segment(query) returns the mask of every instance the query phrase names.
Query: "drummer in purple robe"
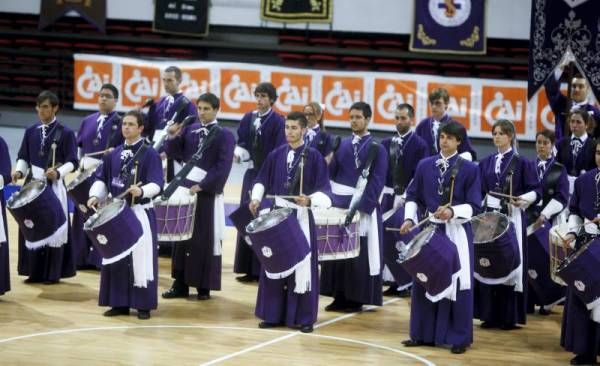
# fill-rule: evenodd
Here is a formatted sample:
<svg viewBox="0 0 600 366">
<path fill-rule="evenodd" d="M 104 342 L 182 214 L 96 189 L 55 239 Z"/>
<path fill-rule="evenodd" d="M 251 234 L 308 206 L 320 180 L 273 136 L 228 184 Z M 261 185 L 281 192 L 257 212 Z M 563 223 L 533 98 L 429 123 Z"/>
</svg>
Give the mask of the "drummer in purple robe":
<svg viewBox="0 0 600 366">
<path fill-rule="evenodd" d="M 418 221 L 417 211 L 420 209 L 431 214 L 429 222 L 435 226 L 437 231 L 447 236 L 455 244 L 459 257 L 460 269 L 452 289 L 443 296 L 430 296 L 422 285 L 415 280 L 411 296 L 410 339 L 402 343 L 408 347 L 427 345 L 443 346 L 450 345 L 452 353 L 463 354 L 473 341 L 473 236 L 470 220 L 481 208 L 481 191 L 472 188 L 480 185 L 479 172 L 476 165 L 460 157 L 457 150 L 464 135 L 464 128 L 458 123 L 452 122 L 440 127 L 440 154 L 421 160 L 417 166 L 414 178 L 407 190 L 406 199 L 405 220 L 401 228 L 401 234 L 408 234 Z"/>
<path fill-rule="evenodd" d="M 484 210 L 499 212 L 506 215 L 514 227 L 519 250 L 520 264 L 515 270 L 500 279 L 488 279 L 481 277 L 475 270 L 475 318 L 482 320 L 481 327 L 485 329 L 492 328 L 499 328 L 504 330 L 518 329 L 517 323 L 526 324 L 527 284 L 527 248 L 526 235 L 527 219 L 524 211 L 528 206 L 537 202 L 541 195 L 538 193 L 539 185 L 536 169 L 531 162 L 516 151 L 516 134 L 514 125 L 510 120 L 499 119 L 493 125 L 493 141 L 498 150 L 498 154 L 493 154 L 483 159 L 479 164 L 484 202 Z M 514 197 L 510 199 L 505 196 L 496 196 L 493 192 Z"/>
<path fill-rule="evenodd" d="M 382 145 L 376 142 L 367 129 L 372 115 L 371 107 L 366 102 L 355 102 L 350 108 L 349 114 L 352 136 L 342 140 L 329 165 L 333 206 L 351 210 L 350 214 L 358 211 L 360 218 L 360 252 L 358 257 L 350 259 L 330 261 L 322 263 L 321 280 L 321 295 L 333 297 L 333 302 L 325 307 L 325 311 L 360 312 L 363 304 L 382 305 L 382 220 L 379 199 L 385 182 L 388 165 L 387 153 Z"/>
<path fill-rule="evenodd" d="M 115 110 L 119 95 L 118 89 L 113 84 L 103 84 L 100 90 L 98 104 L 100 110 L 87 116 L 82 120 L 77 139 L 80 159 L 79 168 L 83 171 L 87 169 L 93 169 L 101 163 L 103 154 L 89 156 L 85 155 L 101 152 L 107 154 L 115 147 L 123 143 L 123 137 L 121 131 L 121 118 Z M 91 268 L 100 269 L 101 257 L 94 249 L 91 242 L 83 230 L 83 225 L 87 217 L 81 209 L 76 208 L 73 215 L 72 227 L 72 237 L 75 255 L 76 267 L 82 269 Z"/>
<path fill-rule="evenodd" d="M 143 235 L 131 253 L 114 263 L 103 263 L 101 268 L 99 302 L 99 306 L 108 306 L 112 307 L 103 314 L 107 316 L 128 315 L 131 307 L 138 310 L 138 319 L 149 319 L 151 310 L 156 309 L 157 303 L 158 266 L 156 221 L 151 199 L 159 194 L 164 182 L 159 154 L 152 147 L 145 144 L 141 134 L 144 128 L 142 115 L 136 111 L 129 111 L 122 119 L 122 133 L 125 140 L 124 144 L 116 148 L 108 155 L 104 157 L 102 166 L 96 173 L 96 180 L 90 190 L 89 208 L 95 207 L 110 194 L 114 197 L 125 192 L 129 193 L 125 196 L 143 229 Z M 117 226 L 113 230 L 120 230 Z"/>
<path fill-rule="evenodd" d="M 303 111 L 308 121 L 308 126 L 306 134 L 304 136 L 305 143 L 309 144 L 308 146 L 312 147 L 318 150 L 329 164 L 331 160 L 333 151 L 332 148 L 333 140 L 331 135 L 326 132 L 324 125 L 324 112 L 320 103 L 314 101 L 304 106 L 304 111 Z"/>
<path fill-rule="evenodd" d="M 171 184 L 181 181 L 183 186 L 190 188 L 190 193 L 197 195 L 197 202 L 192 237 L 188 241 L 174 243 L 171 275 L 174 281 L 170 289 L 163 293 L 162 297 L 168 299 L 188 296 L 190 286 L 197 288 L 197 299 L 206 300 L 210 298 L 210 290 L 221 290 L 222 243 L 225 227 L 223 189 L 229 175 L 233 161 L 233 152 L 235 145 L 235 137 L 228 129 L 220 127 L 216 119 L 220 106 L 219 98 L 211 93 L 201 94 L 197 101 L 199 121 L 185 127 L 174 125 L 170 131 L 170 136 L 165 145 L 166 153 L 176 159 L 194 165 L 182 180 L 175 179 Z M 202 155 L 199 161 L 191 160 L 194 154 Z"/>
<path fill-rule="evenodd" d="M 259 172 L 252 190 L 252 199 L 248 206 L 255 215 L 261 206 L 266 212 L 271 207 L 290 207 L 294 209 L 304 235 L 310 246 L 310 255 L 305 262 L 297 267 L 293 274 L 283 278 L 269 278 L 265 271 L 261 271 L 255 315 L 264 321 L 259 323 L 259 328 L 269 328 L 281 325 L 297 328 L 306 333 L 312 332 L 317 318 L 319 290 L 318 273 L 318 249 L 315 224 L 312 212 L 306 208 L 326 208 L 331 206 L 329 177 L 326 162 L 319 152 L 305 144 L 303 137 L 307 129 L 307 119 L 302 112 L 292 112 L 287 117 L 285 124 L 285 136 L 288 144 L 275 148 L 267 157 Z M 276 196 L 275 201 L 264 199 L 266 195 L 298 196 L 292 202 Z M 282 237 L 282 241 L 287 239 Z"/>
<path fill-rule="evenodd" d="M 68 219 L 68 205 L 66 190 L 63 179 L 69 173 L 75 170 L 78 165 L 75 133 L 70 129 L 59 122 L 56 117 L 59 106 L 58 96 L 49 91 L 43 91 L 38 95 L 36 108 L 40 122 L 26 129 L 18 154 L 16 168 L 12 175 L 13 183 L 22 178 L 27 182 L 33 179 L 47 179 L 57 197 L 61 203 L 61 207 L 52 208 L 58 211 L 62 210 Z M 75 276 L 75 269 L 73 248 L 70 238 L 70 221 L 66 219 L 65 227 L 61 227 L 47 240 L 50 244 L 40 247 L 25 240 L 21 232 L 19 232 L 19 248 L 18 271 L 19 275 L 28 276 L 26 283 L 42 282 L 46 284 L 58 283 L 60 279 Z"/>
<path fill-rule="evenodd" d="M 588 113 L 583 109 L 575 109 L 569 115 L 567 119 L 571 134 L 561 139 L 556 145 L 557 151 L 557 160 L 564 165 L 567 171 L 570 187 L 569 193 L 572 193 L 575 179 L 581 174 L 595 167 L 594 154 L 595 139 L 587 133 L 587 127 L 592 123 L 592 119 Z"/>
<path fill-rule="evenodd" d="M 439 128 L 452 120 L 447 111 L 449 106 L 450 98 L 448 91 L 444 88 L 439 88 L 433 90 L 428 97 L 432 113 L 432 115 L 420 121 L 415 130 L 416 135 L 420 136 L 426 142 L 429 147 L 429 155 L 437 155 L 440 149 L 439 144 Z M 475 151 L 472 147 L 465 129 L 465 135 L 461 140 L 463 141 L 459 146 L 459 154 L 465 159 L 472 161 L 476 161 L 476 155 Z"/>
<path fill-rule="evenodd" d="M 284 130 L 285 118 L 275 111 L 272 107 L 277 99 L 277 93 L 275 88 L 271 83 L 263 82 L 258 84 L 254 92 L 257 103 L 257 110 L 245 114 L 240 122 L 237 132 L 238 140 L 234 152 L 234 158 L 236 163 L 248 162 L 248 168 L 244 174 L 241 193 L 240 206 L 248 205 L 250 198 L 249 191 L 267 155 L 277 147 L 285 143 L 285 135 Z M 250 282 L 258 280 L 260 272 L 260 264 L 256 256 L 245 241 L 243 233 L 237 234 L 234 264 L 234 273 L 244 274 L 235 278 L 241 282 Z"/>
<path fill-rule="evenodd" d="M 6 213 L 6 202 L 4 198 L 4 187 L 11 182 L 11 165 L 8 147 L 4 139 L 0 136 L 0 219 L 0 296 L 11 290 L 10 289 L 9 253 L 8 240 L 8 231 Z"/>
<path fill-rule="evenodd" d="M 571 361 L 571 365 L 596 364 L 597 357 L 600 353 L 600 310 L 597 305 L 590 311 L 586 305 L 575 293 L 584 290 L 574 288 L 573 284 L 569 284 L 563 314 L 560 344 L 564 349 L 577 355 Z M 574 191 L 569 204 L 570 215 L 568 221 L 569 232 L 565 238 L 570 247 L 577 250 L 590 241 L 598 237 L 600 229 L 600 145 L 595 141 L 595 160 L 597 167 L 583 174 L 576 179 Z"/>
<path fill-rule="evenodd" d="M 381 202 L 381 207 L 384 218 L 384 226 L 400 227 L 404 220 L 404 204 L 406 196 L 406 189 L 409 183 L 413 178 L 418 162 L 429 155 L 429 150 L 425 141 L 410 129 L 414 124 L 414 108 L 408 104 L 399 104 L 395 112 L 396 132 L 395 136 L 384 139 L 382 143 L 388 155 L 389 165 Z M 407 242 L 411 240 L 397 232 L 383 231 L 383 243 L 384 249 L 383 256 L 385 264 L 393 276 L 394 281 L 382 295 L 406 297 L 410 296 L 410 288 L 412 284 L 412 278 L 397 261 L 397 253 L 396 246 L 399 241 Z"/>
<path fill-rule="evenodd" d="M 529 264 L 528 273 L 529 284 L 528 301 L 528 312 L 533 312 L 535 305 L 539 305 L 539 315 L 548 315 L 553 307 L 565 299 L 565 288 L 551 280 L 549 264 L 549 234 L 551 226 L 555 226 L 564 222 L 562 211 L 567 205 L 569 198 L 569 187 L 566 168 L 556 160 L 552 153 L 555 142 L 555 133 L 546 129 L 536 133 L 536 145 L 537 157 L 534 164 L 537 169 L 538 179 L 541 185 L 542 199 L 535 205 L 530 206 L 527 210 L 528 222 L 532 223 L 532 233 L 527 237 L 528 243 Z"/>
</svg>

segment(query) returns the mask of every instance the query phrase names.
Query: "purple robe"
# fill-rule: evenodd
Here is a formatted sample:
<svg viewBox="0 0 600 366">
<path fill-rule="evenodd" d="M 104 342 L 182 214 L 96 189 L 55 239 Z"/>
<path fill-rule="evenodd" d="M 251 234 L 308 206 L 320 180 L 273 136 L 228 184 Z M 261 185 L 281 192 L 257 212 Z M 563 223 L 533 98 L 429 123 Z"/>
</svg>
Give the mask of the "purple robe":
<svg viewBox="0 0 600 366">
<path fill-rule="evenodd" d="M 156 220 L 153 207 L 146 210 L 152 233 L 153 263 L 154 280 L 148 282 L 146 288 L 137 287 L 133 286 L 133 266 L 131 254 L 112 264 L 102 265 L 100 279 L 99 306 L 126 307 L 142 310 L 151 310 L 157 308 L 158 274 L 157 231 Z M 128 187 L 126 182 L 122 187 L 115 185 L 114 178 L 119 177 L 121 166 L 121 154 L 124 145 L 121 145 L 108 155 L 104 156 L 102 166 L 96 173 L 96 178 L 104 182 L 110 194 L 115 197 L 125 191 Z M 154 183 L 162 188 L 164 184 L 162 166 L 159 155 L 152 147 L 148 146 L 144 154 L 139 161 L 137 180 L 144 184 Z M 143 204 L 150 203 L 151 199 L 138 197 L 135 204 Z M 141 141 L 133 146 L 133 152 L 137 151 L 143 142 Z"/>
<path fill-rule="evenodd" d="M 593 138 L 589 134 L 576 156 L 574 158 L 573 150 L 571 146 L 571 136 L 564 137 L 556 144 L 557 152 L 556 156 L 558 161 L 565 166 L 567 172 L 570 176 L 577 177 L 584 171 L 590 170 L 596 168 L 595 157 L 595 143 Z"/>
<path fill-rule="evenodd" d="M 474 258 L 473 235 L 470 222 L 462 223 L 468 241 L 470 270 L 468 274 L 471 282 L 471 289 L 457 289 L 456 302 L 445 298 L 435 302 L 430 301 L 425 295 L 425 288 L 415 280 L 411 294 L 410 339 L 438 345 L 447 345 L 467 347 L 473 342 L 473 289 L 474 283 L 473 274 Z M 428 212 L 434 212 L 443 204 L 442 197 L 438 192 L 438 181 L 442 176 L 435 162 L 442 156 L 438 155 L 421 160 L 416 169 L 414 180 L 408 188 L 406 200 L 415 202 L 421 210 Z M 479 171 L 474 163 L 467 161 L 463 161 L 454 182 L 454 188 L 451 201 L 453 206 L 464 204 L 470 204 L 473 217 L 481 210 L 481 191 L 472 187 L 479 187 L 480 183 Z M 442 186 L 446 187 L 450 185 L 451 172 L 458 159 L 458 154 L 449 159 L 449 165 L 443 178 Z M 445 224 L 436 224 L 436 231 L 445 234 Z M 460 287 L 460 278 L 458 282 Z"/>
<path fill-rule="evenodd" d="M 279 146 L 286 143 L 285 134 L 285 117 L 271 109 L 266 115 L 261 117 L 261 139 L 262 145 L 254 152 L 252 136 L 253 126 L 252 120 L 256 117 L 256 112 L 249 112 L 244 115 L 237 130 L 238 138 L 237 145 L 250 153 L 253 168 L 249 168 L 244 174 L 241 193 L 240 205 L 248 205 L 250 197 L 248 193 L 251 189 L 260 168 L 260 162 L 272 151 Z M 234 263 L 234 273 L 241 273 L 255 276 L 259 276 L 260 272 L 260 263 L 239 232 L 236 241 L 236 247 Z"/>
<path fill-rule="evenodd" d="M 67 218 L 68 234 L 69 240 L 59 248 L 55 248 L 47 246 L 36 250 L 26 249 L 24 237 L 19 230 L 18 271 L 19 275 L 28 276 L 34 282 L 54 282 L 62 278 L 72 277 L 76 275 L 74 260 L 73 246 L 71 242 L 71 226 Z M 30 167 L 34 165 L 46 170 L 47 163 L 52 153 L 50 147 L 55 133 L 61 122 L 57 121 L 52 124 L 52 129 L 48 131 L 47 141 L 41 157 L 39 153 L 42 140 L 39 122 L 26 129 L 17 158 L 26 161 Z M 71 162 L 76 169 L 78 164 L 75 133 L 67 127 L 63 125 L 63 132 L 57 144 L 55 161 L 57 165 Z"/>
<path fill-rule="evenodd" d="M 6 241 L 0 243 L 0 295 L 2 295 L 10 290 L 9 250 L 7 218 L 6 205 L 3 188 L 0 188 L 0 209 L 2 212 L 3 219 L 0 223 L 3 227 L 6 237 Z M 11 165 L 9 152 L 7 144 L 1 136 L 0 138 L 0 176 L 2 176 L 5 186 L 11 182 Z"/>
<path fill-rule="evenodd" d="M 304 138 L 306 144 L 308 141 L 309 145 L 307 146 L 314 148 L 320 152 L 324 158 L 332 152 L 332 148 L 333 140 L 332 136 L 318 126 L 314 128 L 308 130 Z M 309 133 L 310 130 L 314 131 L 314 136 L 312 136 L 312 133 Z"/>
<path fill-rule="evenodd" d="M 284 323 L 288 326 L 311 325 L 317 321 L 319 291 L 318 272 L 318 249 L 314 219 L 310 210 L 309 219 L 311 254 L 311 289 L 305 293 L 299 294 L 294 292 L 295 282 L 295 274 L 282 279 L 268 279 L 264 271 L 261 271 L 256 304 L 255 315 L 266 322 L 275 323 Z M 299 183 L 292 193 L 286 186 L 287 182 L 292 181 L 299 164 L 293 164 L 292 168 L 288 174 L 287 154 L 291 148 L 286 144 L 275 149 L 268 156 L 260 170 L 255 182 L 264 185 L 266 194 L 278 195 L 299 194 Z M 309 147 L 305 150 L 306 155 L 304 169 L 303 194 L 310 195 L 316 192 L 330 194 L 330 188 L 327 165 L 321 154 L 315 149 Z M 296 161 L 299 161 L 304 145 L 294 150 Z M 270 204 L 269 200 L 263 200 L 263 204 Z"/>
<path fill-rule="evenodd" d="M 381 209 L 384 214 L 393 208 L 395 196 L 404 194 L 408 184 L 413 178 L 418 162 L 429 155 L 429 149 L 425 141 L 413 132 L 409 132 L 404 138 L 401 146 L 390 137 L 382 140 L 382 144 L 388 155 L 389 167 L 387 173 L 384 191 L 381 202 Z M 412 283 L 412 277 L 396 261 L 396 255 L 390 255 L 396 253 L 394 248 L 397 242 L 401 240 L 406 239 L 406 235 L 402 235 L 397 232 L 388 231 L 384 231 L 383 235 L 384 257 L 383 255 L 384 262 L 394 277 L 395 283 L 398 288 L 403 289 L 410 287 Z M 404 207 L 400 207 L 388 220 L 384 222 L 384 226 L 396 227 L 400 227 L 404 219 Z M 402 174 L 396 176 L 399 182 L 394 183 L 394 174 Z M 399 183 L 402 186 L 394 188 Z"/>
<path fill-rule="evenodd" d="M 164 129 L 167 122 L 174 119 L 181 122 L 186 116 L 197 115 L 197 107 L 193 101 L 190 101 L 181 93 L 177 93 L 173 96 L 175 101 L 170 105 L 169 105 L 167 96 L 160 97 L 159 101 L 150 106 L 146 119 L 143 136 L 147 136 L 151 141 L 156 130 Z M 181 103 L 182 103 L 187 99 L 189 102 L 176 117 L 175 114 Z"/>
<path fill-rule="evenodd" d="M 382 305 L 382 280 L 381 273 L 371 276 L 369 262 L 367 237 L 360 236 L 360 252 L 358 257 L 345 260 L 323 262 L 321 276 L 321 294 L 327 296 L 344 296 L 346 300 L 364 304 Z M 372 137 L 369 133 L 360 139 L 358 151 L 359 166 L 357 169 L 352 142 L 353 138 L 349 137 L 342 140 L 329 166 L 331 181 L 350 187 L 355 187 L 365 165 Z M 379 200 L 385 181 L 388 164 L 387 154 L 383 146 L 378 144 L 375 157 L 371 166 L 365 190 L 358 205 L 358 209 L 361 213 L 370 214 L 376 211 L 379 237 L 379 248 L 381 268 L 383 268 L 383 233 L 381 211 Z M 332 194 L 333 207 L 350 208 L 351 196 Z"/>
<path fill-rule="evenodd" d="M 557 141 L 564 137 L 564 133 L 566 121 L 564 114 L 566 110 L 567 102 L 567 98 L 560 90 L 560 84 L 552 74 L 546 81 L 544 85 L 545 90 L 550 106 L 555 117 L 555 132 Z M 589 103 L 583 103 L 576 106 L 574 101 L 571 100 L 571 110 L 577 108 L 581 108 L 587 111 L 595 120 L 595 129 L 593 134 L 596 138 L 600 137 L 600 109 Z M 568 133 L 568 125 L 567 127 L 567 135 Z"/>
<path fill-rule="evenodd" d="M 188 188 L 197 183 L 202 189 L 197 195 L 197 202 L 194 227 L 191 239 L 181 242 L 175 242 L 172 255 L 172 278 L 180 280 L 188 286 L 192 286 L 200 289 L 221 290 L 221 280 L 222 256 L 213 254 L 214 227 L 213 223 L 215 219 L 214 214 L 215 197 L 222 193 L 233 163 L 233 154 L 235 143 L 235 137 L 228 129 L 222 128 L 218 133 L 204 152 L 202 158 L 196 166 L 207 172 L 206 177 L 199 183 L 188 180 L 183 184 Z M 167 140 L 165 146 L 165 152 L 175 159 L 188 162 L 200 147 L 200 135 L 197 130 L 203 126 L 197 122 L 184 128 L 177 137 Z M 216 124 L 210 126 L 207 128 L 217 128 Z"/>
<path fill-rule="evenodd" d="M 101 151 L 109 147 L 115 147 L 120 145 L 124 141 L 121 129 L 122 120 L 117 112 L 113 111 L 107 115 L 100 133 L 100 139 L 98 139 L 98 118 L 101 112 L 96 112 L 87 116 L 82 120 L 77 138 L 77 145 L 80 149 L 81 156 L 91 153 Z M 76 208 L 73 213 L 72 228 L 72 237 L 76 266 L 84 268 L 90 266 L 99 269 L 101 265 L 101 258 L 97 251 L 95 251 L 90 240 L 83 230 L 83 225 L 88 217 Z M 94 158 L 101 158 L 97 156 Z"/>
<path fill-rule="evenodd" d="M 600 324 L 591 320 L 591 312 L 575 293 L 576 290 L 569 286 L 563 312 L 560 343 L 563 348 L 578 355 L 589 355 L 593 356 L 600 355 Z M 600 170 L 597 168 L 587 172 L 576 179 L 573 193 L 569 206 L 570 214 L 579 216 L 582 220 L 587 218 L 591 220 L 595 218 L 598 212 L 595 205 L 600 198 L 597 193 L 600 188 L 595 179 L 596 175 L 600 174 Z"/>
<path fill-rule="evenodd" d="M 423 139 L 429 147 L 429 156 L 437 155 L 439 151 L 439 128 L 438 131 L 438 138 L 434 141 L 433 125 L 434 121 L 433 117 L 427 117 L 419 122 L 416 127 L 415 133 Z M 476 161 L 476 154 L 465 131 L 461 144 L 458 147 L 458 153 L 468 152 L 472 155 L 472 160 Z M 440 128 L 445 124 L 453 120 L 451 118 L 447 113 L 442 118 L 439 126 Z"/>
<path fill-rule="evenodd" d="M 522 231 L 522 244 L 523 292 L 516 292 L 515 286 L 499 285 L 488 285 L 475 280 L 475 317 L 492 324 L 501 325 L 513 325 L 517 323 L 526 324 L 527 286 L 527 250 L 526 231 L 527 223 L 526 216 L 521 213 Z M 506 184 L 506 179 L 509 169 L 509 163 L 514 153 L 514 149 L 504 155 L 500 167 L 501 173 L 496 176 L 495 169 L 496 154 L 491 155 L 480 161 L 479 165 L 483 195 L 491 191 L 502 192 Z M 512 195 L 517 196 L 535 190 L 537 197 L 541 196 L 538 192 L 539 186 L 536 169 L 530 161 L 520 155 L 515 165 L 512 180 Z M 502 209 L 502 213 L 507 214 Z"/>
</svg>

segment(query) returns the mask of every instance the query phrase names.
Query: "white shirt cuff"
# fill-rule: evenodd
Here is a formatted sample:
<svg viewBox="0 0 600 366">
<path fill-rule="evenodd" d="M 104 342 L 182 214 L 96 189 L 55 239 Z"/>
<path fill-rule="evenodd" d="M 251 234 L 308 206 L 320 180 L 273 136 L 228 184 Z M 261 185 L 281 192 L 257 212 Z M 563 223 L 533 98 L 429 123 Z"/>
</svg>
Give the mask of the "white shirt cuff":
<svg viewBox="0 0 600 366">
<path fill-rule="evenodd" d="M 15 170 L 20 172 L 25 176 L 28 171 L 29 167 L 29 165 L 25 160 L 21 159 L 20 158 L 17 162 Z"/>
<path fill-rule="evenodd" d="M 263 195 L 264 197 L 265 187 L 261 183 L 257 183 L 253 186 L 251 194 L 251 200 L 255 200 L 262 201 Z"/>
<path fill-rule="evenodd" d="M 89 192 L 89 196 L 92 197 L 96 197 L 99 199 L 104 199 L 107 195 L 108 193 L 106 185 L 103 181 L 99 180 L 96 180 L 92 185 Z"/>
<path fill-rule="evenodd" d="M 0 176 L 0 189 L 3 189 L 4 187 L 4 178 L 1 174 Z"/>
<path fill-rule="evenodd" d="M 453 214 L 453 219 L 469 219 L 472 217 L 473 211 L 472 206 L 469 204 L 458 204 L 460 205 L 450 206 L 453 211 L 454 215 Z"/>
<path fill-rule="evenodd" d="M 241 161 L 246 161 L 250 159 L 250 155 L 249 151 L 241 147 L 236 145 L 234 151 L 234 156 L 236 156 Z"/>
<path fill-rule="evenodd" d="M 531 191 L 519 196 L 518 197 L 527 202 L 523 207 L 524 208 L 526 208 L 536 201 L 537 197 L 537 195 L 535 191 Z"/>
<path fill-rule="evenodd" d="M 143 198 L 152 198 L 160 193 L 160 187 L 155 183 L 149 183 L 144 185 L 140 188 L 143 190 Z"/>
<path fill-rule="evenodd" d="M 329 196 L 321 192 L 315 192 L 309 196 L 311 201 L 311 207 L 326 208 L 328 208 L 332 206 L 332 202 Z"/>
<path fill-rule="evenodd" d="M 62 179 L 64 179 L 65 175 L 73 171 L 74 170 L 74 166 L 72 162 L 69 162 L 61 166 L 56 169 L 59 172 L 61 180 Z"/>
<path fill-rule="evenodd" d="M 562 211 L 564 207 L 564 205 L 555 199 L 551 199 L 542 211 L 541 214 L 547 218 L 549 218 Z"/>
<path fill-rule="evenodd" d="M 416 203 L 417 202 L 409 201 L 405 203 L 405 214 L 404 218 L 405 220 L 409 219 L 413 221 L 414 224 L 418 223 L 417 212 L 418 207 Z"/>
</svg>

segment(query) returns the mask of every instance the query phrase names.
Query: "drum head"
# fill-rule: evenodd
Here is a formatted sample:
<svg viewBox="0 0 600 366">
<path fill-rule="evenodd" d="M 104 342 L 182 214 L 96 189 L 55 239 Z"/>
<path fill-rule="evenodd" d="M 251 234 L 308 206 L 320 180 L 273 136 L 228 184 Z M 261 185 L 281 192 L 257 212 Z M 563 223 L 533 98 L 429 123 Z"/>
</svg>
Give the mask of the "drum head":
<svg viewBox="0 0 600 366">
<path fill-rule="evenodd" d="M 250 234 L 266 230 L 276 226 L 286 219 L 294 211 L 290 208 L 281 208 L 276 210 L 271 211 L 251 221 L 246 227 L 246 232 Z"/>
<path fill-rule="evenodd" d="M 414 257 L 419 254 L 422 248 L 429 242 L 435 231 L 435 226 L 429 226 L 423 230 L 412 239 L 407 245 L 407 249 L 406 254 L 404 260 L 407 260 Z"/>
<path fill-rule="evenodd" d="M 25 185 L 17 192 L 12 195 L 7 202 L 7 207 L 14 209 L 22 207 L 36 199 L 45 189 L 47 185 L 46 180 L 33 180 Z"/>
<path fill-rule="evenodd" d="M 125 200 L 115 200 L 100 209 L 93 215 L 84 223 L 84 230 L 92 230 L 104 224 L 109 221 L 120 213 L 123 209 L 126 204 Z"/>
<path fill-rule="evenodd" d="M 496 212 L 486 212 L 472 218 L 472 227 L 474 235 L 473 243 L 478 244 L 492 242 L 504 234 L 508 230 L 510 222 L 506 215 Z"/>
<path fill-rule="evenodd" d="M 93 167 L 95 168 L 90 168 L 85 170 L 81 172 L 70 182 L 69 183 L 66 188 L 68 192 L 69 191 L 73 189 L 73 188 L 77 186 L 81 183 L 86 180 L 95 173 L 97 167 Z"/>
</svg>

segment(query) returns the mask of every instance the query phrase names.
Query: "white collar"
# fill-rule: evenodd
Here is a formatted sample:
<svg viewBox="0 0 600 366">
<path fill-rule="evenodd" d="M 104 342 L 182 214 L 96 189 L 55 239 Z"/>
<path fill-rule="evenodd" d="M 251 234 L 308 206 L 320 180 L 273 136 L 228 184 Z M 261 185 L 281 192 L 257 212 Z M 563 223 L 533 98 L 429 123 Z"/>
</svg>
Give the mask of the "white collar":
<svg viewBox="0 0 600 366">
<path fill-rule="evenodd" d="M 51 127 L 57 120 L 56 115 L 53 120 L 50 123 L 46 124 L 45 124 L 40 121 L 40 125 L 41 124 L 38 128 L 43 128 L 44 126 L 49 127 Z"/>
<path fill-rule="evenodd" d="M 127 143 L 127 141 L 124 142 L 124 146 L 133 146 L 140 142 L 143 138 L 141 137 L 139 137 L 135 142 L 131 144 Z"/>
<path fill-rule="evenodd" d="M 509 153 L 513 150 L 512 147 L 508 147 L 510 148 L 503 153 L 501 153 L 498 149 L 498 153 L 497 156 L 502 156 L 502 157 Z"/>
<path fill-rule="evenodd" d="M 458 151 L 455 151 L 454 153 L 447 157 L 444 157 L 443 153 L 440 150 L 440 157 L 443 159 L 447 161 L 453 157 L 458 154 Z"/>
<path fill-rule="evenodd" d="M 586 132 L 580 137 L 578 137 L 581 141 L 583 144 L 587 140 L 588 136 L 587 132 Z M 571 135 L 571 141 L 575 138 L 577 137 L 574 135 Z"/>
</svg>

